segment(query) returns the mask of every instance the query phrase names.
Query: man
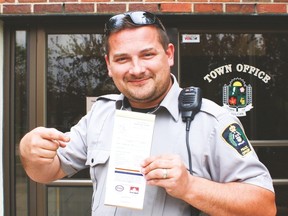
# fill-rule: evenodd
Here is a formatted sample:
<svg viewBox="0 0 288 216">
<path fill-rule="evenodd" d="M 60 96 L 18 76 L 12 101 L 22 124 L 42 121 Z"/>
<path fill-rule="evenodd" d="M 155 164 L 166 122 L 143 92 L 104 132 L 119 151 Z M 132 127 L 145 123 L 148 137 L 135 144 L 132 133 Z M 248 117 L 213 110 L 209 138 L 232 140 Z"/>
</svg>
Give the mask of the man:
<svg viewBox="0 0 288 216">
<path fill-rule="evenodd" d="M 89 166 L 94 189 L 92 209 L 92 215 L 135 215 L 152 216 L 167 215 L 180 216 L 191 215 L 191 205 L 208 215 L 247 216 L 271 216 L 276 214 L 275 199 L 271 178 L 267 169 L 258 159 L 251 145 L 245 136 L 239 120 L 211 101 L 203 99 L 201 109 L 192 122 L 189 139 L 192 161 L 191 165 L 187 156 L 185 136 L 185 124 L 181 118 L 181 114 L 178 108 L 178 97 L 181 90 L 175 78 L 170 72 L 170 68 L 174 63 L 174 47 L 169 41 L 164 27 L 158 18 L 147 12 L 137 11 L 114 16 L 105 25 L 106 45 L 106 61 L 109 73 L 122 95 L 107 95 L 99 98 L 93 106 L 92 110 L 73 127 L 69 133 L 65 134 L 54 129 L 39 127 L 26 134 L 20 142 L 20 152 L 24 168 L 31 179 L 41 183 L 49 182 L 71 175 Z M 104 205 L 106 177 L 112 139 L 113 121 L 116 109 L 152 113 L 156 115 L 151 152 L 151 156 L 141 163 L 142 172 L 147 181 L 147 185 L 143 210 L 135 210 Z M 229 138 L 231 126 L 242 135 L 244 142 L 240 149 L 235 147 Z M 193 170 L 188 169 L 190 164 Z"/>
</svg>

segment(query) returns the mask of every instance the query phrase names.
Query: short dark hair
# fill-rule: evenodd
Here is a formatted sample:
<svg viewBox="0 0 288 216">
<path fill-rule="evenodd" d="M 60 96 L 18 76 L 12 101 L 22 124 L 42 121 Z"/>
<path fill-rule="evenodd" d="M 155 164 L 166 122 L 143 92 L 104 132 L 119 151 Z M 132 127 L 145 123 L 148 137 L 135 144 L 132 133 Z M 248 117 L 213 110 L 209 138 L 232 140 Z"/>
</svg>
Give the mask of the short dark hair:
<svg viewBox="0 0 288 216">
<path fill-rule="evenodd" d="M 128 12 L 123 14 L 119 14 L 112 17 L 106 22 L 104 32 L 104 49 L 106 54 L 109 54 L 110 47 L 109 46 L 109 39 L 110 35 L 116 32 L 118 32 L 125 29 L 131 29 L 149 25 L 151 26 L 155 26 L 155 29 L 156 27 L 158 33 L 159 41 L 163 47 L 165 51 L 168 47 L 169 42 L 169 38 L 165 28 L 160 20 L 153 14 L 148 12 L 142 11 L 131 11 L 133 12 Z M 134 18 L 133 20 L 135 14 L 137 15 L 136 20 Z M 139 14 L 141 15 L 140 19 L 138 18 Z"/>
</svg>

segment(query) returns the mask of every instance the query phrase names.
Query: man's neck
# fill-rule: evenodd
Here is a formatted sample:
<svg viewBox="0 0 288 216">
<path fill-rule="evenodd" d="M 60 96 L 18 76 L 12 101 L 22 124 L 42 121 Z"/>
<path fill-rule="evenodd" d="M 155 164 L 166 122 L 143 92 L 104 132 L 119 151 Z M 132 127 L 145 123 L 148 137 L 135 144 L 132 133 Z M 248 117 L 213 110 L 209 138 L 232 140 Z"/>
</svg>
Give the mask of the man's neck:
<svg viewBox="0 0 288 216">
<path fill-rule="evenodd" d="M 157 109 L 158 107 L 157 105 L 156 107 L 148 108 L 135 108 L 131 107 L 131 110 L 136 112 L 147 113 L 151 113 Z"/>
</svg>

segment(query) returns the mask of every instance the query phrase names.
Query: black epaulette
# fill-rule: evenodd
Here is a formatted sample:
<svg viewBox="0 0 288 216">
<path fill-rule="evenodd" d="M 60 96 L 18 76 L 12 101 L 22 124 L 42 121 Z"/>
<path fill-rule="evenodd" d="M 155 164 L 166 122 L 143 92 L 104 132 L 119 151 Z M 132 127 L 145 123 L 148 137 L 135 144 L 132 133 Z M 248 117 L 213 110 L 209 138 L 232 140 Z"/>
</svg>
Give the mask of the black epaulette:
<svg viewBox="0 0 288 216">
<path fill-rule="evenodd" d="M 104 95 L 97 97 L 96 101 L 101 100 L 116 101 L 119 99 L 119 94 L 106 94 L 108 95 Z"/>
</svg>

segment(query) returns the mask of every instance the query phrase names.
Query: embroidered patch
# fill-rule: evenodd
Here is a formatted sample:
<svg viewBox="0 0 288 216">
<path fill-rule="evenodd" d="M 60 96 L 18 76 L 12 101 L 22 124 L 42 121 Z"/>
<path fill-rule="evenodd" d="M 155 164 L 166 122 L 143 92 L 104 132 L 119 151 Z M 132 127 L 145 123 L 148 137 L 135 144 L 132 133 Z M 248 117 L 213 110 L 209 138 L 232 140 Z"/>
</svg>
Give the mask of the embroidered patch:
<svg viewBox="0 0 288 216">
<path fill-rule="evenodd" d="M 246 137 L 243 131 L 239 125 L 235 123 L 230 125 L 223 131 L 222 136 L 228 144 L 234 148 L 240 155 L 244 156 L 250 152 L 252 151 L 252 150 Z"/>
</svg>

